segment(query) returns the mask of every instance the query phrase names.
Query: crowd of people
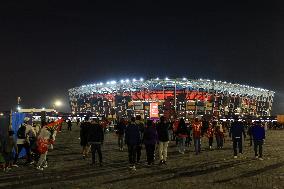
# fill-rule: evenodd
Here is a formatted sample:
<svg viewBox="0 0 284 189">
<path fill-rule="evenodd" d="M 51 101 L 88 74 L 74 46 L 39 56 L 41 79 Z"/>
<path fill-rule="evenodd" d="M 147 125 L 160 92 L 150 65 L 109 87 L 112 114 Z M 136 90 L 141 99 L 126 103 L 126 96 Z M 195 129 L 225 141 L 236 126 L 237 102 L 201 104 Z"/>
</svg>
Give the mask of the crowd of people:
<svg viewBox="0 0 284 189">
<path fill-rule="evenodd" d="M 266 126 L 260 121 L 248 121 L 244 122 L 235 117 L 233 122 L 222 122 L 215 118 L 209 120 L 197 118 L 185 121 L 183 118 L 173 121 L 169 121 L 162 115 L 159 120 L 151 120 L 151 119 L 144 121 L 139 115 L 128 120 L 121 118 L 114 130 L 118 140 L 118 150 L 122 152 L 127 147 L 129 166 L 130 170 L 136 170 L 136 165 L 141 163 L 142 148 L 146 150 L 147 167 L 154 165 L 156 159 L 159 159 L 158 165 L 167 165 L 168 147 L 170 141 L 175 141 L 179 153 L 184 154 L 188 148 L 193 143 L 195 155 L 201 154 L 201 139 L 203 144 L 208 143 L 208 149 L 213 150 L 213 141 L 216 141 L 216 149 L 222 149 L 225 141 L 227 133 L 232 141 L 233 157 L 238 159 L 238 155 L 243 153 L 243 142 L 247 135 L 249 136 L 250 146 L 254 145 L 255 158 L 263 161 L 263 143 L 264 145 Z M 16 134 L 11 129 L 8 134 L 9 136 L 5 143 L 0 143 L 0 165 L 6 172 L 13 167 L 18 167 L 18 158 L 21 151 L 25 148 L 26 154 L 26 161 L 25 165 L 34 165 L 38 170 L 42 170 L 47 167 L 47 154 L 49 150 L 53 149 L 53 146 L 57 132 L 61 132 L 62 126 L 62 121 L 56 127 L 40 126 L 36 124 L 30 125 L 27 116 L 19 128 Z M 108 124 L 106 120 L 92 119 L 85 117 L 85 120 L 81 122 L 77 119 L 77 124 L 80 128 L 80 143 L 82 147 L 82 159 L 86 159 L 90 151 L 92 156 L 91 166 L 103 166 L 103 160 L 102 147 L 106 130 Z M 72 124 L 71 120 L 66 120 L 68 132 L 72 130 Z M 158 149 L 158 157 L 154 157 Z M 97 158 L 99 163 L 95 162 Z M 98 158 L 95 157 L 98 153 Z M 17 139 L 14 138 L 15 134 Z"/>
<path fill-rule="evenodd" d="M 44 126 L 50 124 L 52 125 L 54 121 L 49 122 L 51 123 L 46 123 L 42 126 L 34 123 L 31 126 L 29 117 L 25 117 L 23 124 L 20 125 L 18 130 L 15 133 L 12 129 L 8 131 L 8 138 L 5 140 L 0 140 L 0 166 L 4 171 L 8 171 L 15 167 L 19 167 L 19 156 L 22 150 L 25 149 L 25 156 L 26 161 L 23 166 L 34 166 L 37 170 L 42 170 L 47 167 L 47 158 L 46 158 L 48 151 L 52 149 L 56 134 L 58 129 L 62 130 L 61 129 L 61 124 L 57 125 L 60 126 L 55 128 L 51 127 Z"/>
<path fill-rule="evenodd" d="M 183 118 L 170 122 L 162 115 L 159 120 L 153 120 L 149 119 L 144 122 L 139 115 L 128 120 L 122 118 L 114 129 L 118 140 L 118 150 L 123 152 L 126 145 L 128 153 L 129 168 L 132 170 L 136 170 L 136 164 L 140 164 L 142 147 L 143 145 L 145 147 L 147 159 L 147 165 L 152 167 L 156 158 L 155 155 L 155 151 L 158 150 L 159 157 L 159 165 L 167 165 L 167 150 L 170 141 L 176 141 L 177 149 L 179 153 L 184 154 L 188 146 L 190 146 L 193 140 L 194 151 L 197 156 L 201 153 L 201 139 L 204 145 L 208 139 L 208 149 L 212 151 L 214 138 L 216 142 L 216 149 L 222 149 L 225 141 L 225 135 L 228 134 L 232 141 L 233 145 L 233 157 L 238 159 L 238 155 L 243 153 L 243 141 L 247 135 L 250 137 L 250 142 L 254 144 L 255 159 L 263 160 L 262 148 L 265 138 L 265 126 L 259 121 L 241 122 L 237 116 L 233 122 L 222 122 L 215 118 L 208 120 L 196 118 L 186 122 Z M 80 125 L 80 135 L 83 159 L 85 159 L 89 152 L 91 150 L 92 158 L 92 165 L 96 165 L 96 153 L 98 153 L 99 159 L 99 165 L 102 166 L 103 159 L 102 156 L 101 146 L 104 140 L 104 123 L 96 119 L 89 120 L 88 116 Z"/>
</svg>

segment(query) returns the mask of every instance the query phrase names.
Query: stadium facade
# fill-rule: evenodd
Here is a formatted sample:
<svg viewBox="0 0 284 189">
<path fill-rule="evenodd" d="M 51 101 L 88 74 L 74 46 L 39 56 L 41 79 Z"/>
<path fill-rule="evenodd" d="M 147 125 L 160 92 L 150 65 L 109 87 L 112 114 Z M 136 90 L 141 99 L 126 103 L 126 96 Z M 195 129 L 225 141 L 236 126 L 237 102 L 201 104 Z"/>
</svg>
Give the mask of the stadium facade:
<svg viewBox="0 0 284 189">
<path fill-rule="evenodd" d="M 273 102 L 274 92 L 269 90 L 244 85 L 212 80 L 179 78 L 175 79 L 161 79 L 160 78 L 145 80 L 130 80 L 112 81 L 105 83 L 99 83 L 87 85 L 69 89 L 70 104 L 73 114 L 88 113 L 97 116 L 102 116 L 110 118 L 125 117 L 133 116 L 139 114 L 143 117 L 157 117 L 163 115 L 168 118 L 179 117 L 186 117 L 196 115 L 202 115 L 229 116 L 233 115 L 250 116 L 270 116 Z"/>
</svg>

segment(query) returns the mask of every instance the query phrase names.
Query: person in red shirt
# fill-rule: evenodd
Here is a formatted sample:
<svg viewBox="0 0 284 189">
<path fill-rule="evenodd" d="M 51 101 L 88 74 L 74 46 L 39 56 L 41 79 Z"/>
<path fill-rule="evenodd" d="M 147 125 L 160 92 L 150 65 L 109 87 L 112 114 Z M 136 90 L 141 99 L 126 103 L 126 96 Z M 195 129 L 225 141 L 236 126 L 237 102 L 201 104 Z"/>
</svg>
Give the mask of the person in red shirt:
<svg viewBox="0 0 284 189">
<path fill-rule="evenodd" d="M 207 131 L 206 135 L 207 133 L 207 137 L 209 140 L 209 148 L 211 151 L 213 143 L 214 132 L 214 128 L 211 122 L 210 124 L 209 122 L 209 126 L 207 130 Z M 214 122 L 212 123 L 214 124 Z"/>
<path fill-rule="evenodd" d="M 201 151 L 201 136 L 202 122 L 198 120 L 200 119 L 196 118 L 195 119 L 195 120 L 193 124 L 192 125 L 193 141 L 194 139 L 195 152 L 197 156 Z"/>
</svg>

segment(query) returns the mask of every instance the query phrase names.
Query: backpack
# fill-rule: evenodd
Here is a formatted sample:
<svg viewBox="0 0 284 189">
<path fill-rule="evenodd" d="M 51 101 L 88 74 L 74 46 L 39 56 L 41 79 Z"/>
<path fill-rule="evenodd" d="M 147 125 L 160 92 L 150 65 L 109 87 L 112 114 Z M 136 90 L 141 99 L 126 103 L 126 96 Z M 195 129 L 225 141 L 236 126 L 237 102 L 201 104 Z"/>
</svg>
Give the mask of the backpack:
<svg viewBox="0 0 284 189">
<path fill-rule="evenodd" d="M 23 125 L 18 129 L 17 134 L 18 139 L 26 139 L 26 126 Z"/>
</svg>

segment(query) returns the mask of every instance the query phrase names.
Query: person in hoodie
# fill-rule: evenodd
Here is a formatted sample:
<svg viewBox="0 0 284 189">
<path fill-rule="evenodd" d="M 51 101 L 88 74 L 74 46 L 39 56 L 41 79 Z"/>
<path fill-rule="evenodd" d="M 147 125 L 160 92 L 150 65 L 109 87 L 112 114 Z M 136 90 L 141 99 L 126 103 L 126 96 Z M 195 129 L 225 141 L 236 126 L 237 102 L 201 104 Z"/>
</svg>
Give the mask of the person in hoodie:
<svg viewBox="0 0 284 189">
<path fill-rule="evenodd" d="M 148 120 L 147 122 L 147 126 L 144 131 L 143 140 L 143 141 L 145 145 L 147 157 L 147 161 L 148 165 L 149 166 L 154 164 L 154 158 L 155 146 L 158 140 L 158 137 L 156 129 L 152 120 Z"/>
<path fill-rule="evenodd" d="M 92 119 L 92 121 L 88 131 L 87 139 L 88 143 L 91 147 L 92 159 L 92 164 L 90 165 L 95 166 L 96 164 L 96 160 L 95 156 L 97 151 L 99 158 L 99 165 L 102 166 L 102 154 L 101 147 L 103 143 L 104 139 L 104 132 L 103 128 L 99 125 L 99 120 L 97 119 Z"/>
<path fill-rule="evenodd" d="M 139 146 L 141 142 L 139 126 L 135 123 L 135 117 L 132 117 L 131 120 L 130 124 L 126 127 L 125 136 L 125 143 L 127 144 L 128 148 L 129 166 L 130 169 L 132 170 L 136 170 L 135 163 L 136 165 L 137 147 L 138 146 Z"/>
<path fill-rule="evenodd" d="M 145 127 L 144 123 L 140 115 L 137 115 L 136 118 L 135 124 L 139 127 L 140 137 L 141 140 L 139 145 L 137 147 L 137 163 L 140 163 L 141 156 L 142 146 L 142 141 Z"/>
<path fill-rule="evenodd" d="M 169 131 L 168 133 L 169 126 L 170 125 L 166 124 L 166 121 L 164 116 L 162 116 L 160 117 L 160 121 L 157 125 L 157 129 L 159 144 L 159 149 L 160 165 L 165 164 L 166 166 L 167 156 L 167 150 L 169 142 Z"/>
<path fill-rule="evenodd" d="M 237 158 L 237 154 L 238 154 L 237 148 L 239 149 L 239 153 L 241 154 L 243 153 L 243 149 L 242 145 L 243 137 L 243 135 L 245 139 L 246 137 L 246 136 L 243 124 L 242 122 L 238 121 L 238 116 L 234 117 L 234 121 L 231 125 L 229 136 L 232 137 L 233 145 L 234 154 L 234 158 Z"/>
<path fill-rule="evenodd" d="M 254 146 L 255 158 L 261 160 L 263 160 L 262 156 L 263 154 L 263 146 L 262 148 L 265 138 L 265 128 L 261 126 L 261 122 L 259 121 L 258 121 L 254 124 L 256 125 L 252 127 L 251 132 L 253 138 Z"/>
<path fill-rule="evenodd" d="M 119 150 L 122 151 L 123 151 L 124 139 L 125 132 L 126 126 L 126 122 L 124 118 L 121 118 L 120 122 L 118 124 L 116 129 L 116 133 L 118 137 L 118 142 Z"/>
<path fill-rule="evenodd" d="M 181 118 L 179 122 L 179 124 L 177 130 L 177 135 L 179 139 L 178 142 L 179 140 L 178 145 L 179 153 L 184 154 L 185 150 L 185 144 L 187 136 L 187 127 L 185 122 L 183 118 Z"/>
</svg>

